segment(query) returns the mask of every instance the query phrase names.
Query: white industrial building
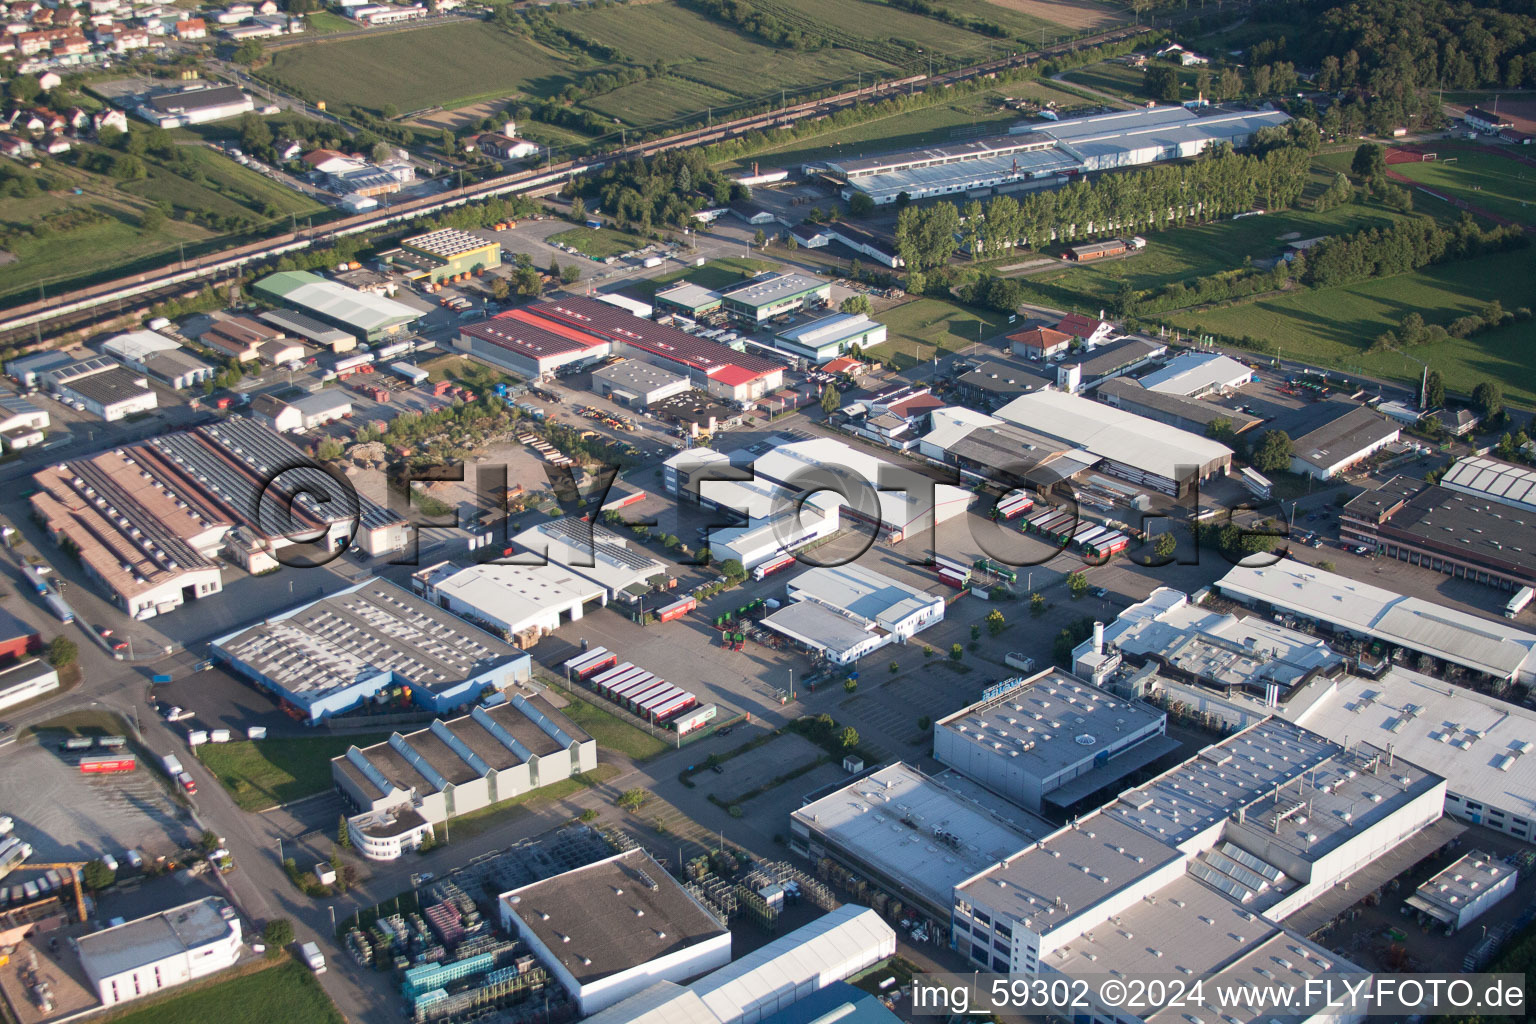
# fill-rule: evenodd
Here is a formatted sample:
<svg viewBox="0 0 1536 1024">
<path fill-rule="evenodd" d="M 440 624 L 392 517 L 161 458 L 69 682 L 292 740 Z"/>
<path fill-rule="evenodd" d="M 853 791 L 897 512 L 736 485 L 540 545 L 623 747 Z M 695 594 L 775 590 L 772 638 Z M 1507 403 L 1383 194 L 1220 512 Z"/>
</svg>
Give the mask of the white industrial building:
<svg viewBox="0 0 1536 1024">
<path fill-rule="evenodd" d="M 1536 680 L 1536 636 L 1508 625 L 1417 598 L 1405 596 L 1288 558 L 1263 567 L 1235 566 L 1213 586 L 1221 595 L 1264 612 L 1287 614 L 1313 624 L 1317 629 L 1341 636 L 1375 640 L 1450 663 L 1478 675 L 1515 684 L 1528 684 Z"/>
<path fill-rule="evenodd" d="M 1405 902 L 1409 907 L 1443 924 L 1448 935 L 1459 931 L 1497 903 L 1514 892 L 1518 879 L 1518 869 L 1512 864 L 1479 851 L 1473 851 L 1464 855 L 1420 886 Z"/>
<path fill-rule="evenodd" d="M 155 409 L 159 400 L 144 377 L 107 357 L 93 357 L 48 371 L 42 375 L 52 391 L 67 400 L 78 401 L 90 412 L 108 422 L 114 422 L 133 414 Z"/>
<path fill-rule="evenodd" d="M 1536 812 L 1526 794 L 1536 792 L 1536 711 L 1402 668 L 1393 667 L 1376 680 L 1352 675 L 1331 681 L 1321 680 L 1278 711 L 1293 721 L 1338 742 L 1368 743 L 1443 776 L 1447 781 L 1446 814 L 1536 843 Z"/>
<path fill-rule="evenodd" d="M 863 314 L 837 313 L 779 332 L 775 335 L 774 346 L 781 351 L 798 356 L 818 365 L 848 353 L 851 347 L 856 345 L 865 350 L 886 340 L 888 331 L 885 325 L 872 320 Z"/>
<path fill-rule="evenodd" d="M 488 563 L 463 566 L 444 561 L 412 574 L 414 591 L 426 599 L 507 638 L 527 639 L 529 647 L 537 638 L 557 630 L 561 625 L 580 620 L 586 610 L 607 605 L 607 592 L 605 588 L 557 564 L 527 565 Z"/>
<path fill-rule="evenodd" d="M 1320 479 L 1329 479 L 1356 465 L 1401 437 L 1401 426 L 1384 418 L 1368 408 L 1357 406 L 1293 441 L 1292 472 Z"/>
<path fill-rule="evenodd" d="M 955 886 L 1014 855 L 1056 828 L 1045 820 L 992 799 L 988 804 L 904 762 L 896 762 L 804 804 L 790 814 L 789 848 L 816 863 L 827 857 L 941 923 L 949 921 Z"/>
<path fill-rule="evenodd" d="M 838 908 L 686 986 L 661 981 L 587 1019 L 587 1024 L 755 1024 L 819 991 L 895 955 L 896 932 L 871 909 L 851 904 Z M 822 1018 L 823 1024 L 832 1024 L 832 1019 Z"/>
<path fill-rule="evenodd" d="M 1197 156 L 1213 145 L 1227 142 L 1236 148 L 1246 147 L 1262 127 L 1287 124 L 1290 116 L 1278 111 L 1247 111 L 1208 107 L 1197 110 L 1173 106 L 1130 109 L 1083 117 L 1016 124 L 1007 135 L 829 163 L 825 169 L 844 183 L 843 198 L 862 191 L 878 204 L 892 203 L 904 192 L 913 200 L 937 196 L 964 196 L 979 189 L 1006 189 L 1061 182 L 1074 175 Z"/>
<path fill-rule="evenodd" d="M 1377 870 L 1401 845 L 1412 863 L 1427 852 L 1420 834 L 1440 820 L 1446 781 L 1370 747 L 1349 751 L 1291 723 L 1270 720 L 1234 735 L 998 864 L 957 886 L 953 926 L 956 947 L 982 969 L 1003 972 L 1103 973 L 1098 961 L 1123 969 L 1199 975 L 1260 963 L 1287 944 L 1307 975 L 1335 971 L 1338 958 L 1302 938 L 1361 897 L 1341 884 L 1361 870 Z M 1430 830 L 1431 851 L 1449 838 Z M 1212 921 L 1243 922 L 1231 930 L 1211 926 Z M 1295 933 L 1280 925 L 1295 921 Z"/>
<path fill-rule="evenodd" d="M 937 483 L 909 468 L 885 460 L 832 437 L 816 437 L 801 441 L 783 437 L 770 439 L 771 448 L 760 453 L 744 451 L 731 454 L 732 462 L 750 466 L 757 479 L 780 485 L 795 494 L 805 490 L 827 489 L 843 495 L 842 515 L 871 524 L 892 544 L 967 512 L 975 493 L 953 485 Z"/>
<path fill-rule="evenodd" d="M 174 128 L 224 119 L 255 110 L 254 100 L 237 86 L 218 84 L 197 84 L 179 88 L 155 91 L 143 96 L 134 110 L 141 118 L 161 128 Z"/>
<path fill-rule="evenodd" d="M 103 343 L 102 352 L 117 359 L 130 368 L 158 379 L 177 390 L 196 386 L 216 375 L 218 369 L 184 350 L 179 343 L 154 331 L 140 330 L 118 335 Z"/>
<path fill-rule="evenodd" d="M 499 901 L 502 928 L 521 937 L 577 1006 L 581 1016 L 592 1015 L 660 982 L 680 983 L 726 966 L 731 959 L 731 935 L 728 929 L 643 849 L 634 849 L 502 894 Z"/>
<path fill-rule="evenodd" d="M 307 430 L 352 416 L 353 406 L 346 392 L 336 388 L 327 388 L 289 401 L 280 400 L 267 395 L 259 396 L 251 405 L 251 411 L 255 418 L 279 432 L 293 432 Z"/>
<path fill-rule="evenodd" d="M 12 392 L 0 390 L 0 438 L 8 451 L 29 447 L 45 440 L 45 432 L 51 421 L 49 413 L 26 398 Z"/>
<path fill-rule="evenodd" d="M 996 694 L 939 720 L 933 729 L 933 754 L 936 760 L 1033 813 L 1061 813 L 1079 805 L 1137 771 L 1178 750 L 1180 744 L 1166 736 L 1166 714 L 1148 705 L 1117 697 L 1053 668 L 1030 677 L 1012 680 L 992 688 Z"/>
<path fill-rule="evenodd" d="M 1139 379 L 1139 383 L 1147 390 L 1189 398 L 1199 398 L 1212 393 L 1226 393 L 1237 389 L 1253 381 L 1256 375 L 1250 367 L 1227 356 L 1208 352 L 1185 352 L 1175 357 L 1161 368 Z"/>
<path fill-rule="evenodd" d="M 776 511 L 751 519 L 745 525 L 712 529 L 708 536 L 707 545 L 715 561 L 737 560 L 749 571 L 766 562 L 832 536 L 840 530 L 842 499 L 834 494 L 822 492 L 808 496 L 797 508 L 787 493 Z"/>
<path fill-rule="evenodd" d="M 37 658 L 28 658 L 0 668 L 0 709 L 12 707 L 42 695 L 57 691 L 61 685 L 57 671 L 44 660 Z"/>
<path fill-rule="evenodd" d="M 993 415 L 1005 422 L 1085 450 L 1103 461 L 1103 470 L 1130 482 L 1176 496 L 1185 494 L 1200 481 L 1225 473 L 1230 468 L 1232 449 L 1208 438 L 1075 395 L 1051 390 L 1043 390 L 1023 395 L 997 410 Z"/>
<path fill-rule="evenodd" d="M 364 817 L 350 830 L 359 833 L 359 847 L 367 856 L 371 850 L 362 829 L 379 824 L 378 815 L 406 808 L 431 825 L 511 799 L 597 767 L 596 741 L 543 699 L 515 693 L 509 701 L 494 695 L 459 718 L 434 720 L 429 727 L 407 734 L 395 733 L 386 741 L 364 748 L 353 746 L 331 762 L 333 783 L 349 805 Z"/>
<path fill-rule="evenodd" d="M 112 1006 L 193 981 L 235 965 L 240 956 L 242 937 L 241 922 L 223 898 L 210 897 L 75 938 L 82 968 L 104 1006 Z"/>
<path fill-rule="evenodd" d="M 537 525 L 514 536 L 512 540 L 518 561 L 533 563 L 541 559 L 601 588 L 607 600 L 634 601 L 632 588 L 649 587 L 658 577 L 671 579 L 666 564 L 641 551 L 630 548 L 626 539 L 604 528 L 571 516 Z"/>
<path fill-rule="evenodd" d="M 944 618 L 943 598 L 907 585 L 853 563 L 815 568 L 801 574 L 787 584 L 788 603 L 762 620 L 762 624 L 837 665 L 847 665 L 884 646 L 903 642 Z"/>
</svg>

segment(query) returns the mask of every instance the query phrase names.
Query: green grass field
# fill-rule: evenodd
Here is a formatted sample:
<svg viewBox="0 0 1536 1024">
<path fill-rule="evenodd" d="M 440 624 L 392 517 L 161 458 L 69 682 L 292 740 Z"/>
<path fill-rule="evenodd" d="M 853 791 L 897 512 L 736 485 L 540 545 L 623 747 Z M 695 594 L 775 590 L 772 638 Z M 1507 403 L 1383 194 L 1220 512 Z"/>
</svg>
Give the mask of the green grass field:
<svg viewBox="0 0 1536 1024">
<path fill-rule="evenodd" d="M 1367 353 L 1370 342 L 1384 330 L 1396 327 L 1409 312 L 1419 311 L 1429 323 L 1444 324 L 1497 298 L 1507 310 L 1536 306 L 1536 249 L 1527 249 L 1431 267 L 1411 274 L 1330 289 L 1301 291 L 1280 297 L 1170 318 L 1174 325 L 1189 329 L 1211 330 L 1234 337 L 1253 336 L 1277 345 L 1282 355 L 1345 370 L 1401 380 L 1418 380 L 1420 366 L 1393 352 Z M 1529 357 L 1530 325 L 1515 324 L 1484 335 L 1413 348 L 1412 354 L 1440 372 L 1448 390 L 1467 394 L 1484 379 L 1500 380 L 1510 401 L 1525 403 L 1536 401 L 1536 364 Z"/>
<path fill-rule="evenodd" d="M 1007 327 L 1007 315 L 989 311 L 973 310 L 953 302 L 930 298 L 919 298 L 881 312 L 878 317 L 888 327 L 888 340 L 868 351 L 868 356 L 905 368 L 917 361 L 930 359 L 938 352 L 958 352 L 977 342 L 998 334 Z"/>
<path fill-rule="evenodd" d="M 685 280 L 705 288 L 718 290 L 739 283 L 748 278 L 767 271 L 781 268 L 780 264 L 752 258 L 732 257 L 708 261 L 703 267 L 689 267 L 676 270 L 636 283 L 634 289 L 642 298 L 650 299 L 658 290 Z"/>
<path fill-rule="evenodd" d="M 547 241 L 568 246 L 589 257 L 600 259 L 616 256 L 639 249 L 648 243 L 640 236 L 608 228 L 595 229 L 583 227 L 576 227 L 550 236 Z"/>
<path fill-rule="evenodd" d="M 309 32 L 320 35 L 344 31 L 352 31 L 360 28 L 356 22 L 348 18 L 326 11 L 312 11 L 305 16 L 306 25 Z"/>
<path fill-rule="evenodd" d="M 1408 177 L 1417 183 L 1485 209 L 1494 214 L 1527 225 L 1536 223 L 1536 169 L 1509 157 L 1474 148 L 1454 148 L 1436 145 L 1441 158 L 1428 162 L 1391 164 L 1390 170 Z M 1421 193 L 1416 199 L 1426 199 Z"/>
<path fill-rule="evenodd" d="M 345 753 L 352 744 L 363 747 L 388 739 L 386 733 L 350 736 L 322 734 L 314 737 L 284 738 L 205 745 L 200 748 L 200 758 L 231 794 L 241 809 L 256 811 L 322 792 L 331 785 L 330 760 Z"/>
<path fill-rule="evenodd" d="M 1147 233 L 1147 249 L 1128 258 L 1089 264 L 1063 264 L 1058 268 L 1019 278 L 1030 300 L 1055 307 L 1094 312 L 1116 295 L 1125 281 L 1138 290 L 1152 290 L 1169 283 L 1240 267 L 1248 257 L 1257 260 L 1276 257 L 1284 250 L 1282 236 L 1305 238 L 1385 226 L 1402 218 L 1382 207 L 1348 204 L 1323 213 L 1291 211 Z"/>
<path fill-rule="evenodd" d="M 569 703 L 560 711 L 592 736 L 600 748 L 616 751 L 636 761 L 644 761 L 670 748 L 667 742 L 633 725 L 576 692 L 564 691 L 570 698 Z"/>
<path fill-rule="evenodd" d="M 211 1020 L 223 1024 L 343 1024 L 344 1019 L 306 967 L 293 960 L 270 968 L 152 1001 L 114 1017 L 102 1018 L 115 1024 L 206 1024 Z"/>
</svg>

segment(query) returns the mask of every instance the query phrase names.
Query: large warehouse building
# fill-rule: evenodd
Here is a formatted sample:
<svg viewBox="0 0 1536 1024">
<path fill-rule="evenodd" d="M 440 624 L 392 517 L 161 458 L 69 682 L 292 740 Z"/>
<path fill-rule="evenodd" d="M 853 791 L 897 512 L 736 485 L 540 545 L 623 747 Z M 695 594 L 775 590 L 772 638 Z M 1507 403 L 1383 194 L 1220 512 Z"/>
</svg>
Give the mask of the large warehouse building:
<svg viewBox="0 0 1536 1024">
<path fill-rule="evenodd" d="M 413 588 L 423 598 L 508 639 L 526 649 L 562 625 L 580 620 L 585 612 L 607 604 L 607 588 L 556 563 L 533 565 L 489 563 L 464 566 L 444 561 L 412 574 Z"/>
<path fill-rule="evenodd" d="M 569 573 L 576 578 L 571 585 L 580 590 L 587 583 L 595 585 L 608 601 L 617 600 L 634 602 L 637 590 L 648 590 L 655 581 L 670 578 L 666 564 L 637 549 L 632 549 L 626 539 L 604 528 L 572 516 L 543 523 L 525 530 L 511 538 L 519 558 L 544 558 L 549 565 Z"/>
<path fill-rule="evenodd" d="M 964 196 L 979 189 L 1002 189 L 1034 182 L 1053 183 L 1075 175 L 1196 156 L 1218 142 L 1244 148 L 1262 127 L 1287 123 L 1290 116 L 1278 111 L 1252 112 L 1213 107 L 1196 110 L 1179 107 L 1150 107 L 1054 121 L 1020 123 L 1003 136 L 992 136 L 953 144 L 828 163 L 826 170 L 844 184 L 844 199 L 859 191 L 880 204 L 892 203 L 903 193 L 914 200 L 938 196 Z"/>
<path fill-rule="evenodd" d="M 643 849 L 634 849 L 502 894 L 499 901 L 502 928 L 524 940 L 577 1006 L 580 1016 L 591 1015 L 661 982 L 680 983 L 726 966 L 731 960 L 731 932 Z"/>
<path fill-rule="evenodd" d="M 732 318 L 754 329 L 773 319 L 798 310 L 823 307 L 830 299 L 831 282 L 801 274 L 785 273 L 766 273 L 721 291 L 723 308 Z"/>
<path fill-rule="evenodd" d="M 363 748 L 353 746 L 331 762 L 333 784 L 357 814 L 348 822 L 356 848 L 372 860 L 394 859 L 413 842 L 378 842 L 367 830 L 391 818 L 399 821 L 404 808 L 430 826 L 502 802 L 594 769 L 598 761 L 595 740 L 541 698 L 514 694 L 510 700 L 492 698 L 459 718 L 433 721 L 429 727 L 405 734 L 395 733 L 386 741 Z"/>
<path fill-rule="evenodd" d="M 1026 848 L 1032 841 L 1055 830 L 1047 821 L 993 800 L 985 804 L 904 762 L 896 762 L 829 792 L 824 792 L 790 813 L 790 850 L 817 863 L 828 857 L 942 924 L 950 920 L 955 886 Z"/>
<path fill-rule="evenodd" d="M 1184 495 L 1199 482 L 1229 470 L 1232 450 L 1208 438 L 1074 395 L 1044 389 L 1018 398 L 994 412 L 995 417 L 1033 432 L 1078 447 L 1103 460 L 1103 471 L 1142 486 L 1176 496 Z"/>
<path fill-rule="evenodd" d="M 1002 692 L 940 719 L 934 726 L 933 757 L 1032 813 L 1058 815 L 1080 806 L 1136 771 L 1177 750 L 1180 745 L 1166 736 L 1166 715 L 1148 705 L 1119 698 L 1055 669 L 1048 669 L 1026 679 L 1021 678 L 993 688 Z"/>
<path fill-rule="evenodd" d="M 1348 750 L 1291 723 L 1270 719 L 1228 738 L 957 886 L 953 928 L 956 947 L 985 971 L 1093 973 L 1098 956 L 1121 968 L 1160 961 L 1157 970 L 1199 976 L 1287 943 L 1308 946 L 1302 937 L 1360 898 L 1340 884 L 1383 859 L 1441 819 L 1446 781 L 1400 759 L 1388 768 L 1386 752 L 1363 748 Z M 1174 928 L 1184 900 L 1208 916 L 1246 922 L 1230 936 L 1203 923 Z M 1309 946 L 1309 970 L 1323 974 L 1337 957 Z M 1157 914 L 1132 927 L 1123 919 L 1156 903 Z M 1297 932 L 1288 932 L 1276 922 L 1295 920 Z M 1309 809 L 1304 824 L 1294 808 Z"/>
<path fill-rule="evenodd" d="M 1536 790 L 1536 713 L 1525 707 L 1395 666 L 1375 680 L 1349 675 L 1322 682 L 1277 710 L 1288 718 L 1339 743 L 1368 743 L 1447 779 L 1446 812 L 1460 819 L 1500 831 L 1527 842 L 1536 842 L 1536 809 L 1526 795 Z"/>
<path fill-rule="evenodd" d="M 1471 496 L 1485 498 L 1496 503 L 1527 512 L 1536 513 L 1536 470 L 1486 456 L 1469 456 L 1457 460 L 1446 472 L 1441 481 L 1441 486 Z"/>
<path fill-rule="evenodd" d="M 294 715 L 316 722 L 356 708 L 389 687 L 401 687 L 413 703 L 439 713 L 465 706 L 485 692 L 528 680 L 531 669 L 529 656 L 386 580 L 374 578 L 211 641 L 215 657 L 278 698 Z"/>
<path fill-rule="evenodd" d="M 423 311 L 382 296 L 358 290 L 306 271 L 286 271 L 272 274 L 252 286 L 254 293 L 268 301 L 293 308 L 350 333 L 360 342 L 371 343 L 403 334 L 411 324 L 424 315 Z"/>
<path fill-rule="evenodd" d="M 1457 577 L 1507 590 L 1536 585 L 1536 513 L 1496 502 L 1485 496 L 1426 483 L 1420 479 L 1397 476 L 1352 498 L 1340 513 L 1340 536 L 1344 541 L 1362 543 L 1387 556 Z"/>
<path fill-rule="evenodd" d="M 251 419 L 232 418 L 184 432 L 160 435 L 140 443 L 51 467 L 34 475 L 33 511 L 56 542 L 73 544 L 88 575 L 102 585 L 129 616 L 145 619 L 222 588 L 215 558 L 222 555 L 257 573 L 280 565 L 273 555 L 303 539 L 331 552 L 350 541 L 372 556 L 402 549 L 408 536 L 405 518 L 359 495 L 351 502 L 327 473 L 284 438 Z M 315 495 L 335 495 L 328 504 L 317 501 Z"/>
<path fill-rule="evenodd" d="M 1293 441 L 1292 472 L 1324 480 L 1329 479 L 1348 470 L 1401 437 L 1401 426 L 1364 407 L 1355 407 Z"/>
<path fill-rule="evenodd" d="M 1236 566 L 1212 586 L 1221 595 L 1265 613 L 1288 614 L 1335 635 L 1378 641 L 1458 666 L 1477 677 L 1510 684 L 1529 684 L 1536 680 L 1536 636 L 1488 619 L 1367 584 L 1289 559 L 1259 568 Z"/>
</svg>

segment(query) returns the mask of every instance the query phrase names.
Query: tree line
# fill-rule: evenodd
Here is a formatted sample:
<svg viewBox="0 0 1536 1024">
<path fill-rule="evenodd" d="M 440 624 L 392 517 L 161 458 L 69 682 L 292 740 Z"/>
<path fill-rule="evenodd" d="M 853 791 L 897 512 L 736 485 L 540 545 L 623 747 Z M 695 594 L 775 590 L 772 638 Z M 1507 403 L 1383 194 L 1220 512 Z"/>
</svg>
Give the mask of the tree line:
<svg viewBox="0 0 1536 1024">
<path fill-rule="evenodd" d="M 1296 203 L 1305 185 L 1308 164 L 1320 141 L 1316 127 L 1307 121 L 1260 129 L 1250 150 L 1240 153 L 1223 143 L 1197 159 L 1176 164 L 1160 164 L 1131 172 L 1104 175 L 1094 180 L 1080 179 L 1061 189 L 1032 191 L 1018 198 L 1000 194 L 984 204 L 973 199 L 962 212 L 950 201 L 906 208 L 900 212 L 895 232 L 896 246 L 911 273 L 921 274 L 945 265 L 962 242 L 972 254 L 993 258 L 1023 244 L 1039 250 L 1050 244 L 1198 223 L 1254 209 L 1284 209 Z"/>
<path fill-rule="evenodd" d="M 1469 214 L 1464 213 L 1456 225 L 1444 226 L 1428 218 L 1405 219 L 1385 228 L 1372 228 L 1324 239 L 1306 253 L 1301 279 L 1310 286 L 1327 287 L 1400 274 L 1432 264 L 1470 258 L 1527 246 L 1529 241 L 1517 225 L 1481 228 Z"/>
</svg>

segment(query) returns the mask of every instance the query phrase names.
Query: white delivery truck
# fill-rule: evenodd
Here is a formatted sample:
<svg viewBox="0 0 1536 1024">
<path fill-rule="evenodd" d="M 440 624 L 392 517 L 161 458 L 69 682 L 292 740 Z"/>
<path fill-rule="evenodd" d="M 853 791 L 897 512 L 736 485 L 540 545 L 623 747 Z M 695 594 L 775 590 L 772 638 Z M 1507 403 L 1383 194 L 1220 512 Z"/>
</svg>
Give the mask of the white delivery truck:
<svg viewBox="0 0 1536 1024">
<path fill-rule="evenodd" d="M 325 958 L 314 942 L 306 942 L 301 945 L 300 950 L 304 961 L 314 973 L 319 974 L 326 972 Z"/>
</svg>

